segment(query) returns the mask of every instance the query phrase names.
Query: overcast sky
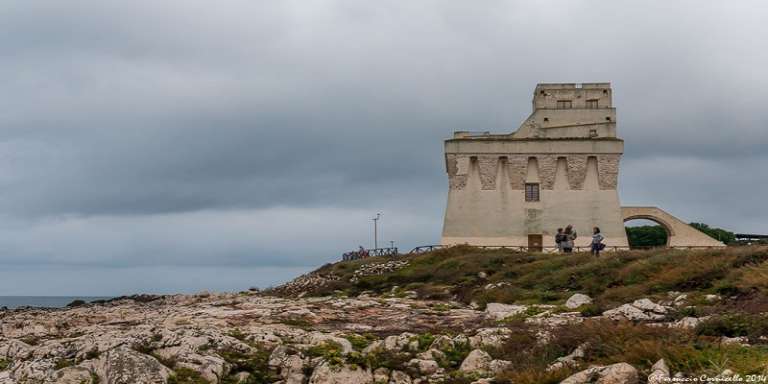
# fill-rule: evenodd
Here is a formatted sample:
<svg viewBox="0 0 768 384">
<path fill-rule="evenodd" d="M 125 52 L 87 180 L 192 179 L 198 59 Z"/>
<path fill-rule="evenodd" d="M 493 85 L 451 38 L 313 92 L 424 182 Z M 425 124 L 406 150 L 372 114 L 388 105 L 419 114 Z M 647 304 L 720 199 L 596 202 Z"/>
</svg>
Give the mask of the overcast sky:
<svg viewBox="0 0 768 384">
<path fill-rule="evenodd" d="M 768 233 L 768 171 L 768 49 L 768 2 L 505 1 L 199 1 L 46 1 L 4 0 L 0 8 L 0 295 L 111 295 L 128 293 L 242 289 L 274 284 L 334 259 L 344 250 L 372 244 L 372 216 L 382 211 L 383 243 L 392 240 L 402 248 L 439 242 L 447 188 L 441 142 L 456 130 L 512 132 L 530 112 L 532 92 L 537 82 L 612 82 L 620 136 L 627 142 L 619 181 L 623 205 L 656 205 L 684 219 L 745 232 Z"/>
</svg>

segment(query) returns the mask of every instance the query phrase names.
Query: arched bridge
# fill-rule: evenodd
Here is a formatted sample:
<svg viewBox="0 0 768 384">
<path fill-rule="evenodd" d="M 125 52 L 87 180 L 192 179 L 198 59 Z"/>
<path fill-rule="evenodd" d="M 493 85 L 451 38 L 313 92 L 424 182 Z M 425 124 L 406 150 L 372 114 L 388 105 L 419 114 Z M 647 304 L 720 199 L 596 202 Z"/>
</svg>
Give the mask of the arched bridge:
<svg viewBox="0 0 768 384">
<path fill-rule="evenodd" d="M 692 227 L 686 223 L 663 210 L 657 207 L 621 207 L 623 222 L 638 219 L 650 220 L 656 222 L 666 230 L 668 235 L 667 246 L 672 247 L 725 247 L 723 243 L 714 239 Z"/>
</svg>

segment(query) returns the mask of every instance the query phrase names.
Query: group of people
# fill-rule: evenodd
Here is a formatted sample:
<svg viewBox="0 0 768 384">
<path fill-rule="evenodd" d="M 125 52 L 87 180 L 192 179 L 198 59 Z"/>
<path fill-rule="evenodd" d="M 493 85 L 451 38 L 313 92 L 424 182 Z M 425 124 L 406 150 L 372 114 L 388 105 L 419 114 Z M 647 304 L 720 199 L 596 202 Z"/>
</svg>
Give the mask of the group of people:
<svg viewBox="0 0 768 384">
<path fill-rule="evenodd" d="M 342 260 L 345 261 L 356 260 L 365 258 L 369 257 L 369 251 L 364 248 L 363 246 L 359 246 L 359 249 L 356 251 L 347 252 L 343 254 L 342 255 Z"/>
<path fill-rule="evenodd" d="M 575 239 L 577 238 L 577 234 L 572 225 L 568 224 L 565 228 L 558 228 L 555 237 L 555 242 L 559 252 L 566 253 L 570 253 L 573 251 Z M 603 242 L 604 238 L 598 227 L 594 227 L 593 230 L 591 245 L 591 253 L 596 256 L 599 256 L 600 251 L 604 249 L 605 245 Z"/>
</svg>

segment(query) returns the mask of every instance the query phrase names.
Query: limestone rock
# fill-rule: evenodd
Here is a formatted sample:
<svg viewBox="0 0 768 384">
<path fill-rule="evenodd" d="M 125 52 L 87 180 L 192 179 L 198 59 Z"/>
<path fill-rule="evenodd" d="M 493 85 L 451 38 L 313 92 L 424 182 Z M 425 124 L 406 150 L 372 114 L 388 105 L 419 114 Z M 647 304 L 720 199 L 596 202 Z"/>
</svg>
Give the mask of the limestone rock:
<svg viewBox="0 0 768 384">
<path fill-rule="evenodd" d="M 422 375 L 428 376 L 433 374 L 437 372 L 440 367 L 439 366 L 436 361 L 432 360 L 416 359 L 411 359 L 408 364 L 409 366 L 413 367 L 418 370 L 418 372 Z"/>
<path fill-rule="evenodd" d="M 585 343 L 580 345 L 575 349 L 569 355 L 565 356 L 559 358 L 547 368 L 548 371 L 552 371 L 567 367 L 573 367 L 578 364 L 578 360 L 584 357 L 586 349 L 589 345 Z"/>
<path fill-rule="evenodd" d="M 721 296 L 720 295 L 712 294 L 708 294 L 704 297 L 706 301 L 711 303 L 714 302 L 721 300 Z"/>
<path fill-rule="evenodd" d="M 387 383 L 389 380 L 390 374 L 389 369 L 385 368 L 381 367 L 383 368 L 378 368 L 373 372 L 373 376 L 374 382 L 378 384 L 381 383 Z"/>
<path fill-rule="evenodd" d="M 494 374 L 499 374 L 504 371 L 508 370 L 512 365 L 512 363 L 511 362 L 506 360 L 495 359 L 490 362 L 489 367 L 488 367 L 490 372 Z"/>
<path fill-rule="evenodd" d="M 309 380 L 309 384 L 347 384 L 351 383 L 364 384 L 372 384 L 374 381 L 372 372 L 370 370 L 361 368 L 356 366 L 345 365 L 337 367 L 324 362 L 316 367 Z"/>
<path fill-rule="evenodd" d="M 676 328 L 691 329 L 696 327 L 701 321 L 701 319 L 693 317 L 685 317 L 681 319 L 672 324 L 671 326 Z"/>
<path fill-rule="evenodd" d="M 648 384 L 661 384 L 668 383 L 670 378 L 670 372 L 668 367 L 664 359 L 659 359 L 651 368 L 651 372 L 647 379 Z"/>
<path fill-rule="evenodd" d="M 158 360 L 151 356 L 140 353 L 131 349 L 126 346 L 122 346 L 107 352 L 96 361 L 92 363 L 92 369 L 100 379 L 100 383 L 107 384 L 164 384 L 172 373 L 170 369 L 162 365 Z"/>
<path fill-rule="evenodd" d="M 668 309 L 665 307 L 654 303 L 648 299 L 639 299 L 630 304 L 625 304 L 619 307 L 603 312 L 603 316 L 607 317 L 614 320 L 619 320 L 623 319 L 635 321 L 654 321 L 663 320 L 666 316 Z"/>
<path fill-rule="evenodd" d="M 566 301 L 565 306 L 570 309 L 574 309 L 579 307 L 583 305 L 592 304 L 592 298 L 586 295 L 579 293 L 573 295 Z"/>
<path fill-rule="evenodd" d="M 442 351 L 444 351 L 454 347 L 454 341 L 450 338 L 444 335 L 440 335 L 435 337 L 429 348 L 432 349 L 436 349 Z"/>
<path fill-rule="evenodd" d="M 49 383 L 64 384 L 95 384 L 91 373 L 87 368 L 75 366 L 73 367 L 69 367 L 63 368 L 55 372 L 53 376 L 53 380 Z"/>
<path fill-rule="evenodd" d="M 389 384 L 411 384 L 412 380 L 410 376 L 404 372 L 399 370 L 395 370 L 391 372 Z"/>
<path fill-rule="evenodd" d="M 619 363 L 603 367 L 599 366 L 594 366 L 570 376 L 559 384 L 638 384 L 638 373 L 636 369 L 627 363 Z"/>
<path fill-rule="evenodd" d="M 0 338 L 0 358 L 10 359 L 25 359 L 32 355 L 32 347 L 26 343 L 22 341 L 14 339 L 6 339 Z"/>
<path fill-rule="evenodd" d="M 468 338 L 467 341 L 471 347 L 476 349 L 481 348 L 500 348 L 508 338 L 512 332 L 509 328 L 484 328 L 477 331 L 475 335 Z M 459 343 L 458 338 L 455 338 L 454 341 Z"/>
<path fill-rule="evenodd" d="M 741 336 L 737 337 L 732 337 L 722 336 L 720 340 L 720 343 L 726 345 L 734 345 L 749 346 L 749 339 L 746 337 Z"/>
<path fill-rule="evenodd" d="M 386 337 L 383 341 L 382 345 L 383 349 L 389 352 L 398 352 L 402 350 L 410 344 L 412 338 L 416 336 L 415 334 L 405 332 L 399 335 L 394 335 Z"/>
<path fill-rule="evenodd" d="M 473 349 L 468 355 L 461 364 L 459 370 L 465 372 L 478 372 L 476 373 L 486 372 L 490 370 L 490 365 L 492 360 L 491 356 L 487 353 L 479 349 Z"/>
<path fill-rule="evenodd" d="M 496 320 L 502 320 L 508 317 L 525 312 L 527 307 L 523 305 L 513 305 L 497 303 L 489 303 L 486 307 L 486 313 L 491 317 Z"/>
</svg>

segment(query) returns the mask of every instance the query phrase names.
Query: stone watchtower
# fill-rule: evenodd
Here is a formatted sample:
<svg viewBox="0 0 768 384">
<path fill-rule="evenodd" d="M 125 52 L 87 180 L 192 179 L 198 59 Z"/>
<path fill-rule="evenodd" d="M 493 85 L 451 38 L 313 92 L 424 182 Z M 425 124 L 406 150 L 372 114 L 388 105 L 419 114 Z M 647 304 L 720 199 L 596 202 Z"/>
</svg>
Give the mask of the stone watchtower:
<svg viewBox="0 0 768 384">
<path fill-rule="evenodd" d="M 562 84 L 538 84 L 533 94 L 533 112 L 513 134 L 456 132 L 453 138 L 445 141 L 445 156 L 450 185 L 442 238 L 444 245 L 468 243 L 474 245 L 543 247 L 555 245 L 554 236 L 557 228 L 572 224 L 579 235 L 575 245 L 585 246 L 589 244 L 593 226 L 600 227 L 608 245 L 628 247 L 617 189 L 619 164 L 624 142 L 616 136 L 616 112 L 613 106 L 610 83 Z"/>
</svg>

